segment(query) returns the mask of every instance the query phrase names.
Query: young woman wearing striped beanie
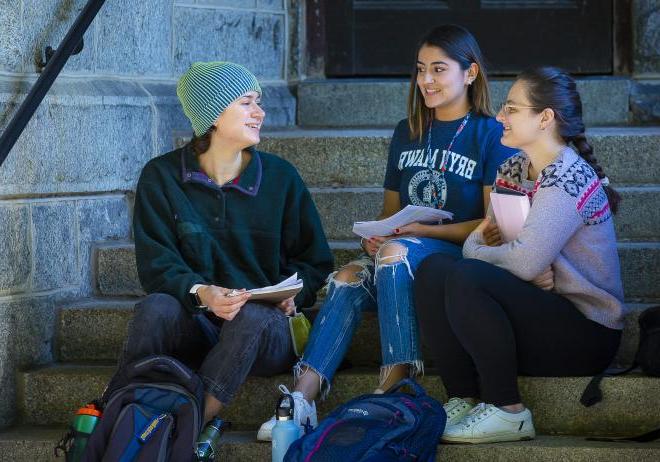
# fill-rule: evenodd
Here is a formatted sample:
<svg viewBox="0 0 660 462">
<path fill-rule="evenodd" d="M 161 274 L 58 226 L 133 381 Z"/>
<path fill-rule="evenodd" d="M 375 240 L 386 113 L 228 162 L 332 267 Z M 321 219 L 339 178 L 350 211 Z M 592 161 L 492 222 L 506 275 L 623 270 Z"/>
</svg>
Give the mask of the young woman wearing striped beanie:
<svg viewBox="0 0 660 462">
<path fill-rule="evenodd" d="M 194 130 L 194 138 L 186 146 L 156 158 L 146 164 L 137 184 L 133 225 L 139 278 L 148 296 L 137 305 L 129 330 L 125 349 L 119 361 L 120 366 L 152 354 L 163 354 L 177 357 L 198 371 L 206 390 L 204 421 L 209 420 L 230 402 L 248 375 L 271 375 L 289 370 L 296 360 L 286 315 L 295 311 L 295 306 L 312 306 L 317 293 L 334 264 L 312 197 L 294 166 L 279 157 L 256 150 L 265 114 L 260 102 L 262 94 L 257 78 L 242 66 L 227 62 L 196 62 L 178 81 L 177 94 Z M 274 305 L 250 301 L 249 289 L 277 284 L 295 273 L 304 281 L 304 288 L 297 296 Z M 106 394 L 115 387 L 112 382 Z"/>
</svg>

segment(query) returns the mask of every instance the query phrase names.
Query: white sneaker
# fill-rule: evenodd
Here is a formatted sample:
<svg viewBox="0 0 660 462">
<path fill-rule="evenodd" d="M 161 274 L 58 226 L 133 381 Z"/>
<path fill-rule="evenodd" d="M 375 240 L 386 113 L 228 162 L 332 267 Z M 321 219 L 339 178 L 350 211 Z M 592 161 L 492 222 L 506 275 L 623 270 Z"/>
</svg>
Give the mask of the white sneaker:
<svg viewBox="0 0 660 462">
<path fill-rule="evenodd" d="M 493 405 L 484 403 L 475 406 L 458 424 L 447 426 L 440 441 L 450 443 L 487 443 L 526 440 L 534 439 L 535 433 L 531 412 L 528 408 L 518 413 L 511 413 L 504 411 Z"/>
<path fill-rule="evenodd" d="M 451 398 L 448 402 L 443 405 L 443 407 L 447 415 L 447 426 L 454 425 L 463 419 L 471 410 L 474 406 L 468 402 L 460 398 Z"/>
<path fill-rule="evenodd" d="M 278 388 L 284 394 L 290 394 L 294 399 L 294 422 L 301 426 L 303 429 L 309 417 L 309 422 L 314 429 L 318 424 L 315 402 L 310 403 L 306 400 L 301 392 L 297 392 L 290 393 L 286 386 L 281 384 Z M 276 419 L 274 415 L 272 418 L 262 424 L 257 434 L 257 439 L 260 441 L 272 441 L 272 429 L 275 427 Z"/>
</svg>

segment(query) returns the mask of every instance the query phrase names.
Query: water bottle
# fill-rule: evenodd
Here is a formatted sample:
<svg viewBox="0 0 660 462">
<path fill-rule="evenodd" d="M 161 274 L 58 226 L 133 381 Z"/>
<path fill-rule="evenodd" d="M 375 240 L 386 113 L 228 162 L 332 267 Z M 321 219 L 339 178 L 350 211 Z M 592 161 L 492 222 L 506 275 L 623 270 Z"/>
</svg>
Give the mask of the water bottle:
<svg viewBox="0 0 660 462">
<path fill-rule="evenodd" d="M 196 461 L 204 462 L 213 461 L 217 451 L 219 440 L 228 423 L 224 422 L 221 418 L 215 417 L 205 426 L 196 443 L 195 448 L 195 453 Z"/>
<path fill-rule="evenodd" d="M 70 452 L 67 456 L 67 461 L 73 462 L 77 462 L 81 461 L 90 436 L 98 422 L 101 416 L 101 412 L 95 404 L 87 404 L 85 407 L 78 409 L 72 423 L 72 427 L 75 431 L 75 438 Z"/>
<path fill-rule="evenodd" d="M 296 440 L 302 436 L 300 426 L 295 423 L 294 418 L 294 398 L 289 394 L 284 394 L 279 400 L 276 409 L 276 423 L 272 431 L 272 462 L 283 462 L 286 453 L 290 445 Z M 284 401 L 288 401 L 289 406 L 283 406 Z"/>
</svg>

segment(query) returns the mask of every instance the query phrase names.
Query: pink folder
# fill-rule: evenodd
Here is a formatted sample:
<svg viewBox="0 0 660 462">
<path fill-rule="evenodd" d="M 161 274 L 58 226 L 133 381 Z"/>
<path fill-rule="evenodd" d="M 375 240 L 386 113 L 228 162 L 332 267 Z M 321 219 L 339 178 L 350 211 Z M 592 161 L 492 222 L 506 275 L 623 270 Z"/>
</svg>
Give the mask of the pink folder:
<svg viewBox="0 0 660 462">
<path fill-rule="evenodd" d="M 490 192 L 491 204 L 502 238 L 506 242 L 510 242 L 516 239 L 522 230 L 530 209 L 530 203 L 528 197 L 525 195 L 504 194 L 495 192 Z"/>
</svg>

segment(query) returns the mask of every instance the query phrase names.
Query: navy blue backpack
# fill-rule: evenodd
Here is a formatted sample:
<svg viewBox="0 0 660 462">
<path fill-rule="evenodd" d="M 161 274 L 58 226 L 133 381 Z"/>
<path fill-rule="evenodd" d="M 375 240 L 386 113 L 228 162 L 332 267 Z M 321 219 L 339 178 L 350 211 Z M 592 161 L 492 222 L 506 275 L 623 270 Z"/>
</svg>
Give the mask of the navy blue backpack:
<svg viewBox="0 0 660 462">
<path fill-rule="evenodd" d="M 438 443 L 446 424 L 446 414 L 441 403 L 426 394 L 421 386 L 411 379 L 405 379 L 384 394 L 369 394 L 358 397 L 340 406 L 322 420 L 318 427 L 293 443 L 286 454 L 284 462 L 371 462 L 404 461 L 427 462 L 435 461 Z M 407 385 L 412 388 L 413 394 L 404 393 L 398 390 Z"/>
<path fill-rule="evenodd" d="M 154 355 L 128 365 L 124 371 L 117 387 L 112 390 L 99 422 L 91 435 L 83 457 L 83 462 L 112 462 L 154 462 L 159 461 L 188 462 L 193 460 L 194 446 L 202 427 L 203 411 L 203 385 L 199 377 L 187 367 L 175 359 L 167 356 Z"/>
</svg>

